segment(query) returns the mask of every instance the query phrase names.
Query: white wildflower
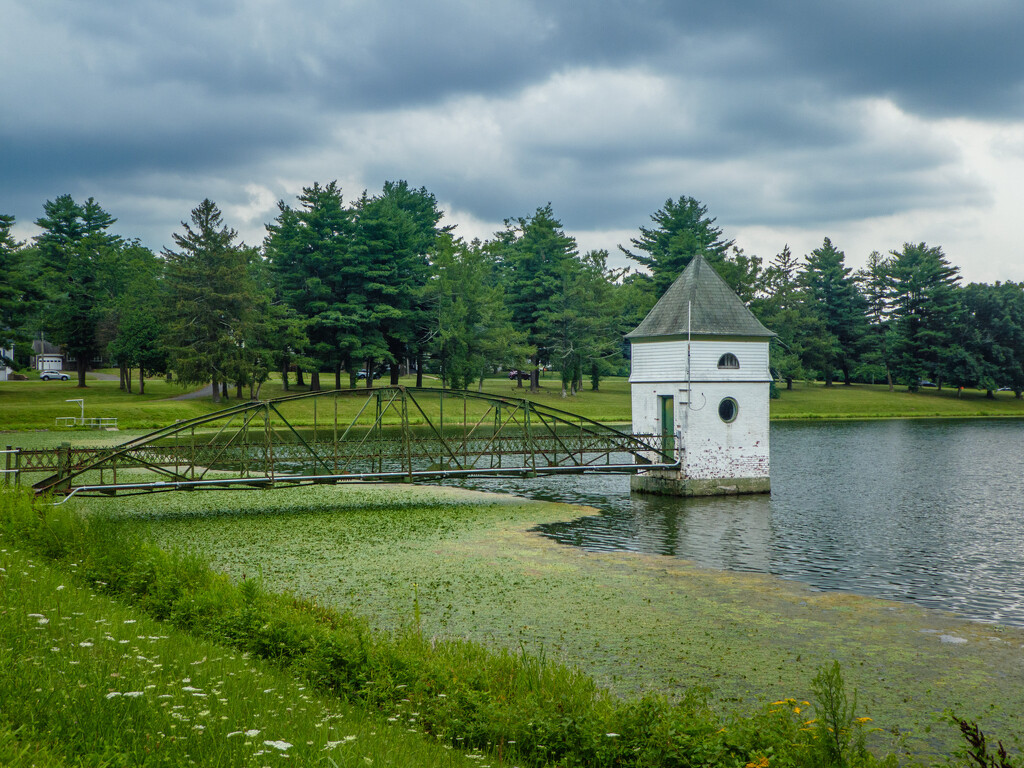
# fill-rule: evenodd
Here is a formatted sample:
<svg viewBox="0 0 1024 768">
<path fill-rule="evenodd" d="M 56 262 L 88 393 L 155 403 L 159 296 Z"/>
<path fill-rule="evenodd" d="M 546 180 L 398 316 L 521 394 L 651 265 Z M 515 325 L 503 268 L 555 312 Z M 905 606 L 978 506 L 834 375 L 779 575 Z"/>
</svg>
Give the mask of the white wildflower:
<svg viewBox="0 0 1024 768">
<path fill-rule="evenodd" d="M 290 748 L 292 744 L 282 740 L 265 740 L 263 745 L 273 747 L 281 751 L 285 751 Z"/>
</svg>

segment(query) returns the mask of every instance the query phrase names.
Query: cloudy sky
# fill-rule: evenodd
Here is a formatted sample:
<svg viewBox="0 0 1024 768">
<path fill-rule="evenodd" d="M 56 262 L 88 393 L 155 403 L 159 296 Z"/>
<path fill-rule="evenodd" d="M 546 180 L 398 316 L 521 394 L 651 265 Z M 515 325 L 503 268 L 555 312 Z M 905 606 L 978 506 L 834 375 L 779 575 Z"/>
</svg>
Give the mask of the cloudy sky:
<svg viewBox="0 0 1024 768">
<path fill-rule="evenodd" d="M 337 179 L 349 199 L 397 178 L 431 190 L 464 237 L 490 236 L 506 217 L 528 215 L 547 202 L 584 249 L 624 245 L 667 199 L 687 195 L 700 199 L 737 245 L 768 260 L 786 244 L 803 255 L 829 236 L 857 267 L 873 249 L 885 252 L 909 241 L 940 245 L 969 281 L 1024 280 L 1024 215 L 1024 4 L 1016 0 L 934 0 L 621 1 L 326 0 L 0 0 L 0 212 L 17 216 L 19 237 L 32 237 L 44 201 L 68 192 L 80 201 L 92 195 L 119 220 L 116 231 L 159 250 L 202 198 L 211 197 L 248 243 L 259 243 L 280 199 L 292 202 L 302 186 Z"/>
</svg>

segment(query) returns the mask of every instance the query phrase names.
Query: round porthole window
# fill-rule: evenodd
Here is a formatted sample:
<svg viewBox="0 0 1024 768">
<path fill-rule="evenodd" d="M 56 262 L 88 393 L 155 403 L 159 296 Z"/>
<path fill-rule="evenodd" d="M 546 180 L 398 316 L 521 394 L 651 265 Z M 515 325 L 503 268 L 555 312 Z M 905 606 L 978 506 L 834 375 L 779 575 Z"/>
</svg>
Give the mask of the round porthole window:
<svg viewBox="0 0 1024 768">
<path fill-rule="evenodd" d="M 736 418 L 738 414 L 738 403 L 734 398 L 726 397 L 720 403 L 718 409 L 719 416 L 724 422 L 729 423 L 733 422 Z"/>
</svg>

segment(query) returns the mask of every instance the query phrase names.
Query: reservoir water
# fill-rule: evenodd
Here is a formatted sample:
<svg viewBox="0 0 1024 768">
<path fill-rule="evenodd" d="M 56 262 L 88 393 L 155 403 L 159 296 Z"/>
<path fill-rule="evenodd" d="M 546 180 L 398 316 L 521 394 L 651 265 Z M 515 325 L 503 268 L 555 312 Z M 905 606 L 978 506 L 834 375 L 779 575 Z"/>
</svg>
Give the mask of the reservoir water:
<svg viewBox="0 0 1024 768">
<path fill-rule="evenodd" d="M 823 589 L 843 590 L 953 611 L 972 620 L 1024 626 L 1024 420 L 899 420 L 874 422 L 773 424 L 771 430 L 772 495 L 686 499 L 630 494 L 627 476 L 587 476 L 467 481 L 466 486 L 597 507 L 601 514 L 539 527 L 540 533 L 562 543 L 590 550 L 629 550 L 691 560 L 706 567 L 768 573 Z"/>
</svg>

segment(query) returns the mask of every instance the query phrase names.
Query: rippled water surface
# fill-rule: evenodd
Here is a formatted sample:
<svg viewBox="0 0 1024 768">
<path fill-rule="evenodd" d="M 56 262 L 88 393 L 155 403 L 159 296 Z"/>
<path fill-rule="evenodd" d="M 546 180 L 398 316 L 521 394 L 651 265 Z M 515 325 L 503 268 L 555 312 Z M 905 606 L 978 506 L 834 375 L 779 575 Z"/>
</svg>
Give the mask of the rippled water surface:
<svg viewBox="0 0 1024 768">
<path fill-rule="evenodd" d="M 687 500 L 630 494 L 628 476 L 596 476 L 477 481 L 465 485 L 533 497 L 591 505 L 601 510 L 599 515 L 543 526 L 538 531 L 562 543 L 593 550 L 630 550 L 688 559 L 716 568 L 770 573 L 825 589 L 846 590 L 951 610 L 971 619 L 1024 626 L 1024 420 L 961 421 L 939 420 L 772 425 L 772 495 Z"/>
</svg>

